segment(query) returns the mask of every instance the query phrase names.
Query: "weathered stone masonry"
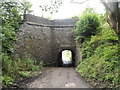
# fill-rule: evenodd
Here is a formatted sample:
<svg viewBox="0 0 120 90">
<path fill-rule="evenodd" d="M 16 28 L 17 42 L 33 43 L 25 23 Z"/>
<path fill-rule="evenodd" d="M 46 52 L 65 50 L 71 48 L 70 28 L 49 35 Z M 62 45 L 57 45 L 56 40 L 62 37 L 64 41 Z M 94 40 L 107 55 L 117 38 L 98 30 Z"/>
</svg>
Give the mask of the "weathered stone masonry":
<svg viewBox="0 0 120 90">
<path fill-rule="evenodd" d="M 43 60 L 45 64 L 51 64 L 55 66 L 58 66 L 58 63 L 60 63 L 60 55 L 62 50 L 67 49 L 72 51 L 74 55 L 74 60 L 77 59 L 77 55 L 76 57 L 75 56 L 77 51 L 76 48 L 76 44 L 74 40 L 74 35 L 73 33 L 74 27 L 77 21 L 77 19 L 66 19 L 58 20 L 60 19 L 52 20 L 48 20 L 44 18 L 39 17 L 31 15 L 25 15 L 25 22 L 20 29 L 19 34 L 18 32 L 18 37 L 17 44 L 15 46 L 15 53 L 19 54 L 21 57 L 25 55 L 23 54 L 26 52 L 30 54 L 39 62 L 42 60 Z"/>
</svg>

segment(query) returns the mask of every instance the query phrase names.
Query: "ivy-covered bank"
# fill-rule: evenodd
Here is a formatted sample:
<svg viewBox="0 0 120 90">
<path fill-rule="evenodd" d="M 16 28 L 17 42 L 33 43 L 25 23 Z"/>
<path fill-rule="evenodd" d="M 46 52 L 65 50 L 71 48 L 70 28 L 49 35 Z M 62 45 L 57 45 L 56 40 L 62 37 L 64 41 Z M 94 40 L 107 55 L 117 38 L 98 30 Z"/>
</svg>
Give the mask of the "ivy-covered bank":
<svg viewBox="0 0 120 90">
<path fill-rule="evenodd" d="M 18 31 L 20 27 L 23 22 L 24 14 L 27 13 L 31 12 L 30 8 L 31 6 L 32 5 L 28 2 L 9 2 L 9 0 L 6 1 L 8 2 L 3 1 L 0 5 L 1 10 L 0 11 L 0 17 L 2 20 L 2 26 L 0 26 L 0 32 L 3 32 L 1 33 L 0 34 L 0 40 L 2 40 L 2 47 L 0 49 L 2 49 L 2 53 L 0 53 L 0 57 L 3 59 L 0 59 L 0 62 L 2 62 L 2 67 L 0 68 L 2 71 L 1 73 L 0 71 L 0 75 L 3 74 L 0 77 L 0 80 L 2 80 L 2 83 L 1 83 L 4 87 L 9 86 L 15 84 L 15 81 L 21 78 L 27 77 L 31 75 L 33 71 L 41 70 L 43 67 L 43 62 L 40 62 L 40 64 L 37 64 L 35 59 L 28 54 L 26 52 L 26 56 L 22 58 L 21 58 L 17 55 L 13 55 L 14 50 L 13 47 L 17 39 L 16 34 Z M 35 74 L 34 72 L 33 74 Z"/>
<path fill-rule="evenodd" d="M 82 60 L 79 65 L 78 65 L 76 70 L 80 73 L 80 75 L 84 77 L 89 81 L 95 86 L 101 88 L 116 88 L 120 87 L 119 85 L 120 79 L 120 65 L 119 61 L 120 59 L 120 49 L 118 41 L 118 38 L 114 31 L 115 30 L 112 30 L 108 23 L 105 21 L 106 17 L 95 13 L 91 8 L 88 8 L 80 17 L 78 23 L 77 21 L 77 26 L 75 30 L 76 36 L 76 41 L 81 45 L 82 55 Z"/>
</svg>

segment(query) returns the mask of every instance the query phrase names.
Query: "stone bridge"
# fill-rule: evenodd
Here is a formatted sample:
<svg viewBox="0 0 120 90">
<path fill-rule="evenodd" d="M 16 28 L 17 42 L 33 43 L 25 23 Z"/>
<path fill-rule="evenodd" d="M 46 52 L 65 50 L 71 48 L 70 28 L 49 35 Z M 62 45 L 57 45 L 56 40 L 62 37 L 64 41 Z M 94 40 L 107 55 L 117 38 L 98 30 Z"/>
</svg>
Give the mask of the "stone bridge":
<svg viewBox="0 0 120 90">
<path fill-rule="evenodd" d="M 74 34 L 73 32 L 76 22 L 79 20 L 75 19 L 61 19 L 49 20 L 44 18 L 31 15 L 27 14 L 26 16 L 25 14 L 25 21 L 23 25 L 21 27 L 18 33 L 18 39 L 15 46 L 15 53 L 19 54 L 21 57 L 24 56 L 25 53 L 29 53 L 30 54 L 35 58 L 36 58 L 37 62 L 40 62 L 42 59 L 44 62 L 44 63 L 51 66 L 51 65 L 56 66 L 61 66 L 61 58 L 62 60 L 61 54 L 62 56 L 61 52 L 64 50 L 70 50 L 72 53 L 73 62 L 73 66 L 74 66 L 78 63 L 76 62 L 81 59 L 80 54 L 80 53 L 74 40 Z"/>
</svg>

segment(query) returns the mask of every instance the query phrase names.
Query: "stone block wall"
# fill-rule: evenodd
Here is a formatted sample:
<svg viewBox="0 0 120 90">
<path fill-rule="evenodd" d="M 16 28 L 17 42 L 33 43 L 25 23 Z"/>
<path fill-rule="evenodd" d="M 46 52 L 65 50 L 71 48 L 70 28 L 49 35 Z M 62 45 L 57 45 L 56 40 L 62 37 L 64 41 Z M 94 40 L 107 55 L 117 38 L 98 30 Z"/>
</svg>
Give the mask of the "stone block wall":
<svg viewBox="0 0 120 90">
<path fill-rule="evenodd" d="M 72 50 L 75 55 L 76 53 L 76 44 L 74 40 L 74 34 L 73 32 L 75 24 L 78 20 L 74 19 L 70 19 L 56 20 L 49 20 L 44 18 L 31 15 L 26 15 L 25 17 L 25 21 L 20 30 L 18 33 L 18 39 L 14 48 L 15 52 L 16 53 L 23 57 L 25 52 L 32 55 L 36 59 L 38 63 L 42 60 L 43 60 L 45 64 L 49 65 L 57 66 L 58 64 L 59 57 L 59 53 L 63 50 L 68 49 L 68 50 Z"/>
</svg>

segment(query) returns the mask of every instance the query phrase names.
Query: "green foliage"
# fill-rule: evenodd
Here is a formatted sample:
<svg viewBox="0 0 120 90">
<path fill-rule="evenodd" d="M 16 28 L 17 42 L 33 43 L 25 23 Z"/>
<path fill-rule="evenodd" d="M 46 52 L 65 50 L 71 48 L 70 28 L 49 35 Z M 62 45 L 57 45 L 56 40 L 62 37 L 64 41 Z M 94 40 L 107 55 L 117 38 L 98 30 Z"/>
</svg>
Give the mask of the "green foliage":
<svg viewBox="0 0 120 90">
<path fill-rule="evenodd" d="M 73 16 L 70 18 L 75 19 L 79 19 L 79 17 L 77 16 Z"/>
<path fill-rule="evenodd" d="M 9 53 L 9 54 L 13 52 L 13 46 L 16 39 L 16 37 L 15 32 L 13 27 L 11 27 L 8 23 L 8 27 L 6 24 L 6 26 L 2 28 L 2 35 L 1 33 L 2 37 L 2 51 L 5 52 Z"/>
<path fill-rule="evenodd" d="M 3 32 L 1 33 L 0 34 L 0 40 L 2 39 L 2 70 L 2 75 L 4 75 L 0 78 L 3 80 L 3 84 L 6 85 L 10 85 L 14 84 L 14 81 L 18 79 L 20 77 L 28 77 L 29 75 L 28 71 L 29 72 L 30 72 L 42 69 L 42 62 L 40 67 L 39 64 L 37 64 L 36 60 L 29 55 L 27 53 L 26 56 L 22 58 L 19 58 L 19 56 L 12 56 L 13 51 L 14 53 L 13 47 L 17 39 L 16 35 L 18 31 L 18 30 L 23 22 L 24 14 L 31 12 L 30 8 L 31 6 L 32 5 L 28 2 L 22 2 L 22 3 L 14 1 L 16 2 L 11 2 L 9 1 L 11 0 L 7 0 L 7 2 L 5 1 L 1 3 L 0 4 L 0 9 L 1 7 L 0 14 L 1 12 L 0 17 L 2 20 L 2 28 L 0 25 L 0 32 Z"/>
<path fill-rule="evenodd" d="M 118 60 L 120 59 L 119 49 L 118 38 L 111 28 L 107 25 L 109 24 L 104 23 L 104 25 L 102 25 L 102 30 L 94 36 L 91 36 L 90 40 L 88 40 L 82 43 L 82 49 L 83 59 L 79 65 L 77 66 L 77 70 L 81 75 L 82 76 L 90 80 L 95 81 L 97 80 L 98 81 L 103 83 L 107 82 L 108 83 L 109 81 L 109 84 L 106 84 L 106 86 L 99 86 L 104 88 L 107 87 L 119 87 L 119 80 L 120 76 L 118 72 L 120 69 L 120 64 Z"/>
<path fill-rule="evenodd" d="M 6 75 L 5 74 L 2 78 L 4 86 L 5 85 L 12 85 L 14 80 L 10 77 Z"/>
<path fill-rule="evenodd" d="M 14 79 L 17 77 L 18 69 L 18 63 L 15 62 L 15 61 L 11 59 L 11 57 L 6 54 L 8 53 L 2 53 L 2 69 L 3 73 L 2 71 L 3 75 L 7 75 Z"/>
<path fill-rule="evenodd" d="M 29 8 L 31 7 L 29 3 L 28 5 L 28 2 L 19 3 L 17 2 L 11 2 L 8 0 L 7 2 L 3 1 L 5 2 L 0 3 L 0 7 L 1 9 L 0 13 L 3 13 L 1 14 L 0 15 L 0 16 L 2 20 L 2 27 L 0 27 L 0 32 L 1 30 L 2 34 L 0 34 L 0 36 L 2 39 L 2 52 L 6 52 L 10 55 L 13 51 L 13 47 L 16 40 L 16 34 L 19 28 L 22 23 L 25 12 L 24 14 L 25 10 L 26 12 L 30 12 Z"/>
<path fill-rule="evenodd" d="M 37 70 L 41 70 L 43 67 L 43 62 L 40 62 L 40 64 L 37 64 L 36 60 L 29 55 L 27 53 L 26 56 L 21 59 L 18 57 L 18 56 L 17 54 L 15 58 L 14 56 L 14 59 L 12 58 L 8 55 L 6 54 L 8 53 L 2 53 L 2 58 L 3 56 L 2 60 L 3 58 L 2 63 L 2 68 L 3 74 L 2 72 L 3 76 L 2 79 L 3 77 L 3 81 L 4 83 L 2 84 L 9 85 L 14 83 L 14 80 L 16 80 L 20 77 L 28 77 L 30 76 L 30 72 L 37 71 Z"/>
<path fill-rule="evenodd" d="M 90 79 L 95 80 L 101 81 L 103 82 L 107 82 L 107 81 L 111 83 L 109 86 L 113 84 L 112 88 L 113 87 L 116 87 L 113 85 L 118 85 L 119 79 L 120 78 L 118 74 L 120 64 L 118 62 L 118 45 L 112 46 L 108 46 L 106 45 L 107 47 L 100 45 L 102 46 L 100 46 L 97 48 L 92 56 L 85 59 L 83 61 L 77 68 L 78 72 L 83 76 Z M 106 87 L 108 87 L 107 85 Z"/>
<path fill-rule="evenodd" d="M 98 31 L 100 29 L 98 29 L 100 25 L 99 15 L 94 12 L 91 8 L 87 8 L 85 12 L 81 15 L 78 22 L 77 23 L 76 29 L 75 32 L 77 36 L 76 35 L 76 40 L 79 42 L 84 42 L 84 40 L 88 39 L 93 35 L 95 35 Z"/>
<path fill-rule="evenodd" d="M 19 70 L 24 71 L 34 71 L 39 70 L 43 68 L 43 61 L 41 61 L 37 66 L 37 63 L 35 59 L 30 56 L 31 55 L 26 54 L 26 56 L 21 59 L 18 60 L 19 65 L 17 66 L 19 66 Z"/>
<path fill-rule="evenodd" d="M 44 62 L 42 60 L 39 64 L 39 68 L 42 69 L 43 69 L 44 65 Z"/>
<path fill-rule="evenodd" d="M 78 21 L 76 29 L 75 31 L 77 35 L 76 38 L 77 42 L 79 41 L 80 45 L 81 43 L 82 57 L 83 59 L 77 67 L 77 71 L 81 74 L 81 76 L 85 77 L 86 79 L 95 83 L 96 81 L 99 82 L 99 86 L 97 87 L 103 87 L 101 88 L 110 87 L 119 87 L 119 82 L 120 74 L 119 76 L 120 64 L 118 60 L 120 59 L 119 49 L 120 51 L 118 40 L 118 38 L 115 33 L 111 28 L 105 21 L 105 15 L 103 16 L 98 17 L 94 12 L 91 12 L 91 9 L 87 9 L 82 15 L 80 18 L 79 23 Z M 104 86 L 100 83 L 106 83 Z"/>
<path fill-rule="evenodd" d="M 83 54 L 81 55 L 83 55 L 83 59 L 89 57 L 93 54 L 95 54 L 92 52 L 94 52 L 96 48 L 102 44 L 105 44 L 107 47 L 106 43 L 112 45 L 113 45 L 118 43 L 118 39 L 116 35 L 113 30 L 111 30 L 109 26 L 107 26 L 109 25 L 105 23 L 103 26 L 103 30 L 102 28 L 101 32 L 94 36 L 91 36 L 91 38 L 88 42 L 86 41 L 82 43 L 82 50 Z"/>
<path fill-rule="evenodd" d="M 24 14 L 28 14 L 32 12 L 33 11 L 29 9 L 33 6 L 32 5 L 30 2 L 22 2 L 21 5 L 22 5 L 21 9 L 22 9 Z"/>
<path fill-rule="evenodd" d="M 34 66 L 35 60 L 33 59 L 28 55 L 26 55 L 26 56 L 21 59 L 23 60 L 20 60 L 20 64 L 18 64 L 23 66 L 20 66 L 20 67 L 26 70 L 32 70 L 32 69 Z M 23 68 L 23 67 L 24 67 L 25 68 Z"/>
<path fill-rule="evenodd" d="M 69 50 L 64 50 L 63 53 L 64 53 L 64 57 L 69 58 L 67 59 L 72 60 L 71 51 Z"/>
<path fill-rule="evenodd" d="M 28 71 L 23 71 L 19 72 L 20 76 L 25 77 L 26 77 L 30 76 L 30 72 Z"/>
</svg>

